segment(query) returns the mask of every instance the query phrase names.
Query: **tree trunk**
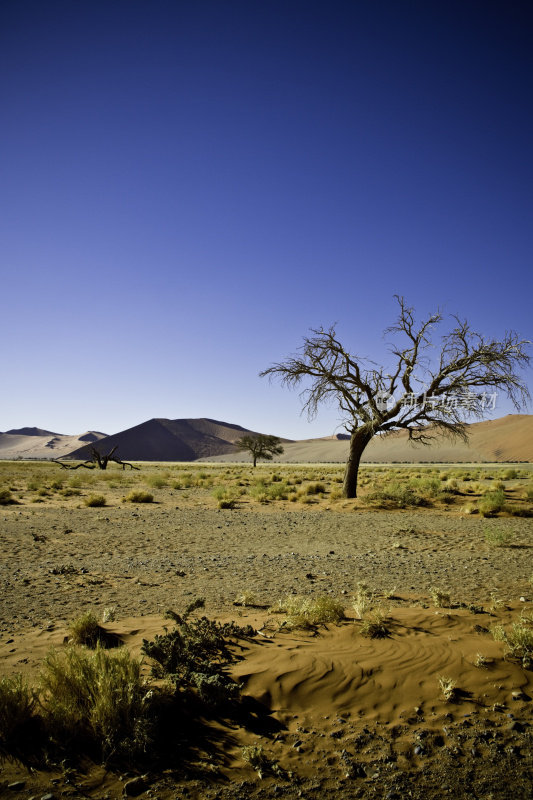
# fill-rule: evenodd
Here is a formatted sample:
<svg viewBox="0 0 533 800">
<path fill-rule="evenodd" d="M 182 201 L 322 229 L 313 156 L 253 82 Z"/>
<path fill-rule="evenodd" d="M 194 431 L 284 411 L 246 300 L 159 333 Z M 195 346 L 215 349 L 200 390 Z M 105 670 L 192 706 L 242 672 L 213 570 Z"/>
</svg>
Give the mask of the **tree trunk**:
<svg viewBox="0 0 533 800">
<path fill-rule="evenodd" d="M 351 435 L 348 459 L 346 464 L 343 487 L 343 496 L 346 498 L 355 498 L 357 495 L 357 489 L 358 471 L 361 457 L 364 450 L 375 434 L 365 426 L 354 430 Z"/>
</svg>

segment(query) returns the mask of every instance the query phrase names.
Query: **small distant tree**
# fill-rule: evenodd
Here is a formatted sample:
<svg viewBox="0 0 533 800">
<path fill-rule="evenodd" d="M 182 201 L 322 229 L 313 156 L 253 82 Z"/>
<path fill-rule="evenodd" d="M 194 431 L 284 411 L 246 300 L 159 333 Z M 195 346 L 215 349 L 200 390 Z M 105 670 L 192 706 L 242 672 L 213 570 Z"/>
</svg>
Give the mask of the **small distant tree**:
<svg viewBox="0 0 533 800">
<path fill-rule="evenodd" d="M 235 443 L 239 450 L 246 451 L 252 455 L 253 461 L 253 467 L 255 467 L 258 459 L 268 460 L 272 460 L 273 456 L 282 454 L 284 450 L 281 445 L 281 441 L 278 437 L 267 435 L 257 434 L 259 435 L 246 435 L 239 439 Z"/>
<path fill-rule="evenodd" d="M 348 498 L 356 498 L 359 463 L 363 452 L 374 436 L 404 429 L 408 431 L 410 440 L 428 444 L 439 432 L 467 440 L 466 419 L 484 417 L 495 404 L 496 393 L 502 392 L 511 400 L 517 410 L 525 406 L 529 398 L 528 386 L 518 375 L 518 369 L 527 367 L 531 361 L 527 351 L 529 341 L 520 339 L 514 331 L 506 333 L 501 340 L 486 338 L 472 330 L 468 322 L 453 316 L 452 328 L 436 342 L 432 329 L 444 319 L 440 313 L 433 314 L 424 321 L 416 323 L 413 309 L 408 307 L 402 297 L 396 296 L 399 306 L 398 320 L 385 332 L 400 340 L 391 344 L 392 366 L 384 367 L 350 354 L 337 338 L 334 327 L 313 329 L 312 336 L 305 337 L 300 353 L 261 372 L 261 376 L 278 376 L 283 384 L 293 387 L 310 380 L 301 395 L 310 418 L 314 417 L 321 402 L 335 399 L 343 415 L 346 429 L 350 435 L 349 453 L 344 476 L 343 495 Z"/>
</svg>

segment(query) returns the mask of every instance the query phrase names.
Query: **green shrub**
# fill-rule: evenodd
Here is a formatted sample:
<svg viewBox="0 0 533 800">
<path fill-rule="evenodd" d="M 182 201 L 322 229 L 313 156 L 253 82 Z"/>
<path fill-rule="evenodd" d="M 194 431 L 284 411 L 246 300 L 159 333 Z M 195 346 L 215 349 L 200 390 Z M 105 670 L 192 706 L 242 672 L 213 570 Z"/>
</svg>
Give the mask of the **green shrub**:
<svg viewBox="0 0 533 800">
<path fill-rule="evenodd" d="M 131 490 L 126 497 L 122 499 L 124 502 L 141 503 L 152 503 L 154 500 L 154 496 L 147 492 L 140 490 Z"/>
<path fill-rule="evenodd" d="M 102 507 L 106 505 L 106 500 L 105 496 L 101 495 L 93 494 L 84 499 L 84 504 L 89 507 Z"/>
<path fill-rule="evenodd" d="M 505 505 L 505 496 L 503 490 L 497 489 L 498 490 L 488 492 L 481 498 L 477 501 L 477 507 L 481 516 L 485 517 L 494 515 L 503 509 Z"/>
<path fill-rule="evenodd" d="M 502 472 L 502 478 L 505 480 L 509 480 L 516 479 L 520 476 L 519 475 L 517 470 L 513 468 L 509 468 Z"/>
<path fill-rule="evenodd" d="M 237 698 L 241 687 L 226 674 L 226 667 L 234 662 L 235 658 L 227 641 L 255 636 L 255 632 L 251 626 L 241 627 L 232 622 L 221 624 L 204 616 L 191 620 L 192 613 L 204 606 L 204 600 L 198 599 L 188 606 L 182 616 L 168 610 L 165 616 L 175 623 L 175 629 L 162 635 L 157 635 L 153 641 L 143 640 L 141 651 L 153 661 L 152 674 L 157 678 L 169 678 L 174 683 L 176 692 L 195 690 L 202 701 L 210 705 L 216 706 Z"/>
</svg>

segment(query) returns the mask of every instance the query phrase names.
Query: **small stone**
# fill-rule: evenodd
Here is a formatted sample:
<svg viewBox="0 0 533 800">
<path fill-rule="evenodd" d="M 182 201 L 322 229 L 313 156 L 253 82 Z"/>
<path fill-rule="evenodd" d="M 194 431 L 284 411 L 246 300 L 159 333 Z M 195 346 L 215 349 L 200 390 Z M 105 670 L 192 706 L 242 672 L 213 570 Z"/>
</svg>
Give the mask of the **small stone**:
<svg viewBox="0 0 533 800">
<path fill-rule="evenodd" d="M 520 602 L 524 603 L 527 602 L 527 601 L 526 597 L 522 596 L 519 598 Z"/>
<path fill-rule="evenodd" d="M 7 788 L 13 791 L 23 790 L 25 787 L 25 781 L 21 780 L 10 783 Z"/>
<path fill-rule="evenodd" d="M 41 796 L 40 800 L 54 800 L 54 795 L 51 793 L 46 793 L 46 794 Z"/>
<path fill-rule="evenodd" d="M 512 691 L 512 698 L 514 701 L 518 701 L 523 699 L 524 697 L 523 692 L 520 690 L 514 690 L 516 691 Z"/>
</svg>

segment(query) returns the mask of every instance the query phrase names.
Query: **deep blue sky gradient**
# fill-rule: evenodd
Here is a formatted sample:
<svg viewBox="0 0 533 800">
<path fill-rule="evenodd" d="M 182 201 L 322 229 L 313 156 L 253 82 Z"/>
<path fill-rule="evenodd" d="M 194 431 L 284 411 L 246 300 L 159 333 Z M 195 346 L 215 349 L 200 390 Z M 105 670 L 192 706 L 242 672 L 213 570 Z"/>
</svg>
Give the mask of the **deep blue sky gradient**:
<svg viewBox="0 0 533 800">
<path fill-rule="evenodd" d="M 298 395 L 258 377 L 258 371 L 294 352 L 310 328 L 336 323 L 339 336 L 350 350 L 380 360 L 387 349 L 381 333 L 396 317 L 394 293 L 400 293 L 424 316 L 438 308 L 467 317 L 480 332 L 497 337 L 510 327 L 531 339 L 533 220 L 533 9 L 530 2 L 479 0 L 356 0 L 352 2 L 296 0 L 45 0 L 4 0 L 0 5 L 0 232 L 2 379 L 0 387 L 0 430 L 32 424 L 70 434 L 90 428 L 112 433 L 153 417 L 212 417 L 293 438 L 331 434 L 338 423 L 336 408 L 325 408 L 311 425 L 301 416 Z M 496 417 L 513 410 L 500 398 Z"/>
</svg>

